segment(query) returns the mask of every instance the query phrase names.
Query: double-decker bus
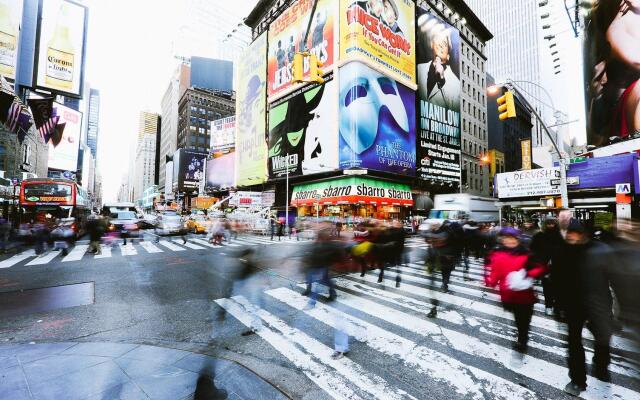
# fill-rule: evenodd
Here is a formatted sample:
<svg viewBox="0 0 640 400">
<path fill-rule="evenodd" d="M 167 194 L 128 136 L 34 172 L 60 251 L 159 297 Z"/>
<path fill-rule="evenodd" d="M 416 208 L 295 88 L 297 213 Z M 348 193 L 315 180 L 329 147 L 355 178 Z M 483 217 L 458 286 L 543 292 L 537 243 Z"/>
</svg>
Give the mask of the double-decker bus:
<svg viewBox="0 0 640 400">
<path fill-rule="evenodd" d="M 66 179 L 50 178 L 25 179 L 21 184 L 19 200 L 21 222 L 40 222 L 51 224 L 58 219 L 65 219 L 74 218 L 73 228 L 77 235 L 82 235 L 87 216 L 91 213 L 91 205 L 86 191 L 74 181 Z"/>
</svg>

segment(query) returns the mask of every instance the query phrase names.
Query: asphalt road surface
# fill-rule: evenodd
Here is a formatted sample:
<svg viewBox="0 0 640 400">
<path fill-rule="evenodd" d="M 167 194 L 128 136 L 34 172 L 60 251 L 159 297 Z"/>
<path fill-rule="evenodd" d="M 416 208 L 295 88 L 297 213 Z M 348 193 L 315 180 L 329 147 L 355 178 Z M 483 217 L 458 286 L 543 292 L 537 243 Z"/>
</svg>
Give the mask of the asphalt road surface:
<svg viewBox="0 0 640 400">
<path fill-rule="evenodd" d="M 324 291 L 314 308 L 307 307 L 308 299 L 302 295 L 304 277 L 300 270 L 302 256 L 309 242 L 292 239 L 274 240 L 259 236 L 245 236 L 222 246 L 210 246 L 201 236 L 189 235 L 185 245 L 180 238 L 164 238 L 157 243 L 147 240 L 104 248 L 101 257 L 85 253 L 88 245 L 79 241 L 66 257 L 54 250 L 38 257 L 30 250 L 0 258 L 0 314 L 0 343 L 80 341 L 147 344 L 201 353 L 240 362 L 294 399 L 413 399 L 554 399 L 571 398 L 561 391 L 568 381 L 566 365 L 566 328 L 544 314 L 542 304 L 536 305 L 528 356 L 518 357 L 510 350 L 515 334 L 511 315 L 502 309 L 495 291 L 483 287 L 481 263 L 473 258 L 469 272 L 454 271 L 449 293 L 439 292 L 440 280 L 428 277 L 421 261 L 425 245 L 418 237 L 407 241 L 411 261 L 401 268 L 402 283 L 396 288 L 394 271 L 388 271 L 382 283 L 377 283 L 377 270 L 360 277 L 358 272 L 336 277 L 338 299 L 329 302 Z M 640 367 L 631 360 L 639 354 L 625 332 L 618 333 L 613 340 L 610 384 L 589 377 L 588 388 L 582 397 L 590 399 L 640 399 Z M 349 334 L 350 350 L 345 359 L 331 359 L 336 331 Z M 252 256 L 261 271 L 240 285 L 236 277 L 241 261 Z M 585 346 L 590 363 L 593 346 L 592 339 L 585 330 Z M 258 320 L 263 327 L 255 333 L 242 336 Z M 426 317 L 437 300 L 437 318 Z"/>
</svg>

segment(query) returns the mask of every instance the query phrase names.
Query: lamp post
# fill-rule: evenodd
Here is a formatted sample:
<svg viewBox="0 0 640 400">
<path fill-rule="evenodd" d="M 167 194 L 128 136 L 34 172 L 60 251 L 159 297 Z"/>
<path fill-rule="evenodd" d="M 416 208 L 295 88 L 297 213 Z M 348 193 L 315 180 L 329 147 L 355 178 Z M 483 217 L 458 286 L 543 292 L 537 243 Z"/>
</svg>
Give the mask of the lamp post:
<svg viewBox="0 0 640 400">
<path fill-rule="evenodd" d="M 288 234 L 289 230 L 289 217 L 288 219 L 289 211 L 289 193 L 288 195 L 289 189 L 289 155 L 287 151 L 286 158 L 286 178 L 285 201 L 285 234 L 289 235 Z"/>
</svg>

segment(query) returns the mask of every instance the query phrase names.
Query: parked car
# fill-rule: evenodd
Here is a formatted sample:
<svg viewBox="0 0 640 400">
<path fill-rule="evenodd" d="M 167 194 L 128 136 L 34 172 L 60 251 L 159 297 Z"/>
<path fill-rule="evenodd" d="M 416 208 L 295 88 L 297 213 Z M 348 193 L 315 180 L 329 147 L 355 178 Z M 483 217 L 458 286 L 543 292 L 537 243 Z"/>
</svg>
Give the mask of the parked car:
<svg viewBox="0 0 640 400">
<path fill-rule="evenodd" d="M 157 221 L 155 228 L 155 234 L 162 236 L 177 235 L 186 233 L 186 229 L 181 216 L 176 213 L 164 213 L 158 216 Z"/>
</svg>

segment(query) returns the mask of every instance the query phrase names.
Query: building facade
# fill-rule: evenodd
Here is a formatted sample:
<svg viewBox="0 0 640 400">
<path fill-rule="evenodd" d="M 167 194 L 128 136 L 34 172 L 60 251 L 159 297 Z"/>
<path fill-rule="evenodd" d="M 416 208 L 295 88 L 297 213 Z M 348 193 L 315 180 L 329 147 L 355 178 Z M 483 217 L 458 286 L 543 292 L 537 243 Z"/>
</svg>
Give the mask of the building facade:
<svg viewBox="0 0 640 400">
<path fill-rule="evenodd" d="M 5 172 L 4 176 L 8 179 L 15 178 L 20 180 L 31 177 L 47 177 L 48 169 L 48 152 L 49 146 L 43 142 L 37 130 L 33 126 L 21 144 L 16 135 L 8 131 L 0 123 L 0 170 Z"/>
<path fill-rule="evenodd" d="M 160 121 L 160 116 L 155 113 L 144 111 L 140 113 L 137 137 L 137 144 L 134 163 L 133 167 L 134 171 L 134 177 L 132 185 L 133 194 L 132 197 L 136 200 L 140 199 L 145 189 L 154 185 L 156 170 L 156 148 L 157 138 Z"/>
<path fill-rule="evenodd" d="M 89 91 L 89 98 L 87 110 L 87 125 L 86 142 L 94 158 L 97 158 L 98 140 L 100 116 L 100 93 L 98 89 L 91 88 Z"/>
<path fill-rule="evenodd" d="M 208 153 L 210 144 L 211 122 L 221 118 L 233 115 L 235 112 L 235 100 L 231 94 L 223 92 L 196 88 L 189 88 L 182 96 L 179 103 L 179 110 L 177 144 L 177 148 L 181 148 L 202 153 Z"/>
</svg>

